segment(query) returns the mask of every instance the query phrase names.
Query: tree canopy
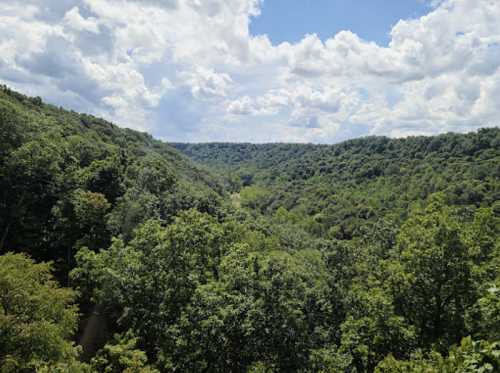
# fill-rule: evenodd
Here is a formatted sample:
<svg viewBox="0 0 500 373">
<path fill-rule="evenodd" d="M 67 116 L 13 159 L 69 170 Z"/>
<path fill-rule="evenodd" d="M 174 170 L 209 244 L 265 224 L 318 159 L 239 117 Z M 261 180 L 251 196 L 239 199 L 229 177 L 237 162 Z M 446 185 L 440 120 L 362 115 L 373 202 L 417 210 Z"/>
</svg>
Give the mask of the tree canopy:
<svg viewBox="0 0 500 373">
<path fill-rule="evenodd" d="M 0 370 L 7 372 L 342 372 L 500 372 L 500 129 L 490 128 L 471 133 L 397 139 L 370 137 L 332 145 L 292 144 L 165 144 L 146 134 L 119 127 L 96 117 L 64 110 L 4 87 L 0 88 Z"/>
</svg>

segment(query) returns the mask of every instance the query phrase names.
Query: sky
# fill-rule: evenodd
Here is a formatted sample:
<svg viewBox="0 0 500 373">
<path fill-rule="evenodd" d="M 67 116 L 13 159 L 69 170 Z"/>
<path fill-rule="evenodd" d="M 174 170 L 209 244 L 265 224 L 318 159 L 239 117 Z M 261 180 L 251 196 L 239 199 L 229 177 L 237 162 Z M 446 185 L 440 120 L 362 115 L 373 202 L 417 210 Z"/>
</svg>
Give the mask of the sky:
<svg viewBox="0 0 500 373">
<path fill-rule="evenodd" d="M 266 0 L 261 7 L 261 14 L 257 17 L 253 18 L 250 25 L 250 31 L 253 35 L 266 34 L 274 45 L 284 42 L 299 42 L 307 34 L 315 33 L 321 40 L 325 41 L 339 32 L 348 30 L 357 34 L 362 39 L 375 42 L 380 45 L 387 46 L 390 41 L 390 29 L 401 19 L 412 19 L 420 17 L 428 13 L 431 9 L 431 3 L 422 0 L 274 0 Z"/>
<path fill-rule="evenodd" d="M 29 95 L 40 96 L 47 102 L 103 117 L 121 126 L 149 132 L 166 141 L 198 142 L 215 141 L 248 142 L 296 142 L 333 143 L 360 136 L 379 135 L 395 137 L 469 131 L 498 125 L 500 116 L 500 0 L 105 0 L 0 0 L 0 82 Z"/>
</svg>

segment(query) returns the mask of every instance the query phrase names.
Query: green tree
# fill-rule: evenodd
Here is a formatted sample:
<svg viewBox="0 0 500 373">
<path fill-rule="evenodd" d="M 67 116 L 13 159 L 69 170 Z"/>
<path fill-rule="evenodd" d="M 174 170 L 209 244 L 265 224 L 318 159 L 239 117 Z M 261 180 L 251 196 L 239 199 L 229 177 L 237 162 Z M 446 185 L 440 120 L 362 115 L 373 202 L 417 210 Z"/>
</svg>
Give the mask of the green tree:
<svg viewBox="0 0 500 373">
<path fill-rule="evenodd" d="M 91 361 L 90 364 L 93 371 L 104 373 L 158 373 L 158 371 L 149 365 L 146 354 L 142 351 L 136 348 L 137 339 L 128 334 L 123 335 L 115 335 L 114 340 L 104 346 Z"/>
<path fill-rule="evenodd" d="M 37 239 L 44 229 L 48 229 L 47 225 L 51 209 L 57 200 L 57 194 L 60 187 L 62 174 L 61 168 L 62 158 L 56 143 L 47 138 L 42 138 L 25 143 L 10 153 L 5 162 L 3 200 L 5 219 L 1 228 L 0 249 L 6 246 L 10 249 L 17 247 L 26 247 L 39 248 L 39 243 Z"/>
<path fill-rule="evenodd" d="M 176 335 L 176 352 L 170 360 L 181 370 L 194 371 L 217 371 L 238 372 L 247 370 L 256 362 L 280 372 L 296 371 L 309 366 L 309 351 L 317 346 L 321 346 L 328 341 L 330 313 L 325 276 L 325 267 L 318 252 L 304 252 L 293 255 L 282 252 L 262 253 L 252 253 L 247 245 L 236 245 L 223 260 L 220 271 L 220 279 L 198 287 L 191 302 L 183 313 L 179 323 L 171 328 Z"/>
<path fill-rule="evenodd" d="M 123 193 L 123 166 L 124 159 L 121 155 L 113 154 L 102 160 L 95 160 L 87 167 L 80 171 L 80 178 L 83 186 L 92 192 L 103 194 L 110 203 L 114 203 Z"/>
<path fill-rule="evenodd" d="M 375 373 L 474 373 L 478 372 L 491 373 L 500 371 L 500 342 L 475 341 L 468 337 L 462 339 L 460 345 L 456 346 L 452 346 L 445 357 L 434 351 L 426 357 L 419 353 L 411 360 L 402 361 L 396 359 L 391 355 L 382 361 L 375 370 Z"/>
<path fill-rule="evenodd" d="M 359 371 L 371 372 L 379 361 L 383 359 L 389 352 L 401 357 L 408 356 L 415 346 L 415 330 L 403 317 L 396 314 L 391 296 L 381 288 L 374 287 L 367 289 L 357 286 L 351 289 L 347 316 L 341 327 L 342 334 L 339 352 L 352 357 L 352 364 L 350 368 L 354 367 Z"/>
<path fill-rule="evenodd" d="M 474 303 L 473 285 L 471 277 L 471 260 L 468 249 L 461 235 L 462 227 L 455 216 L 453 210 L 445 205 L 441 196 L 436 194 L 425 209 L 414 212 L 403 226 L 397 240 L 397 251 L 388 269 L 395 299 L 396 310 L 402 313 L 417 329 L 420 345 L 428 347 L 436 343 L 444 349 L 451 344 L 459 341 L 465 331 L 465 310 Z"/>
<path fill-rule="evenodd" d="M 270 191 L 262 187 L 256 186 L 248 186 L 241 189 L 240 194 L 241 202 L 241 206 L 257 210 L 264 211 L 265 207 L 266 207 L 267 201 L 270 195 Z"/>
<path fill-rule="evenodd" d="M 51 274 L 51 265 L 46 263 L 36 264 L 25 255 L 8 253 L 0 257 L 0 369 L 4 372 L 21 372 L 47 369 L 51 371 L 69 371 L 70 367 L 76 372 L 85 367 L 77 362 L 79 351 L 70 339 L 76 330 L 78 317 L 78 311 L 74 304 L 75 294 L 72 290 L 59 287 Z"/>
<path fill-rule="evenodd" d="M 233 240 L 236 230 L 231 224 L 220 224 L 212 216 L 191 210 L 180 214 L 170 226 L 164 227 L 158 221 L 152 220 L 145 223 L 136 230 L 134 238 L 127 244 L 116 238 L 110 248 L 96 253 L 83 248 L 76 256 L 78 267 L 72 272 L 72 277 L 84 294 L 92 294 L 95 302 L 104 304 L 123 328 L 133 330 L 140 339 L 141 346 L 145 346 L 148 353 L 155 355 L 159 348 L 171 348 L 172 341 L 167 332 L 168 326 L 175 324 L 184 308 L 190 301 L 197 287 L 219 276 L 219 262 Z"/>
<path fill-rule="evenodd" d="M 492 341 L 500 341 L 500 278 L 495 283 L 485 284 L 484 287 L 484 292 L 471 309 L 469 309 L 467 314 L 468 328 L 474 335 L 477 338 L 481 338 Z"/>
</svg>

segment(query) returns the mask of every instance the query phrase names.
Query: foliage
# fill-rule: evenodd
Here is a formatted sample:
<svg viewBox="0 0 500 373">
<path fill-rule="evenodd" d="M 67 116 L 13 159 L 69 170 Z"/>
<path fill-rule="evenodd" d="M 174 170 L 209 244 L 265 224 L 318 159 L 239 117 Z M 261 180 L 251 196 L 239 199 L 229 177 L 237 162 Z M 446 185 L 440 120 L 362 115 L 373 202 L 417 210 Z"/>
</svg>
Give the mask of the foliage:
<svg viewBox="0 0 500 373">
<path fill-rule="evenodd" d="M 165 144 L 146 134 L 120 128 L 93 116 L 66 111 L 2 87 L 0 91 L 0 250 L 25 253 L 0 255 L 0 366 L 2 371 L 78 372 L 448 372 L 499 371 L 500 311 L 500 129 L 492 128 L 471 133 L 397 139 L 370 137 L 332 145 L 292 144 Z M 78 320 L 75 292 L 58 284 L 70 285 L 79 293 L 78 304 L 82 317 Z"/>
<path fill-rule="evenodd" d="M 437 195 L 424 210 L 415 212 L 404 224 L 398 237 L 396 259 L 391 262 L 392 285 L 395 295 L 395 302 L 402 312 L 417 328 L 419 338 L 425 345 L 436 344 L 446 347 L 460 339 L 465 328 L 465 310 L 473 304 L 474 297 L 471 270 L 471 258 L 461 234 L 462 228 L 451 209 L 443 205 L 441 196 Z"/>
<path fill-rule="evenodd" d="M 157 373 L 158 371 L 147 364 L 147 356 L 143 351 L 136 349 L 136 345 L 137 339 L 129 335 L 115 335 L 114 340 L 103 347 L 91 361 L 90 365 L 93 371 L 107 373 Z"/>
<path fill-rule="evenodd" d="M 300 216 L 301 226 L 314 234 L 324 234 L 330 231 L 333 238 L 350 240 L 355 237 L 363 237 L 366 230 L 381 219 L 391 219 L 399 225 L 406 219 L 410 204 L 424 200 L 434 193 L 443 192 L 447 203 L 458 206 L 491 207 L 500 197 L 498 179 L 500 175 L 500 130 L 496 127 L 465 135 L 447 134 L 434 137 L 411 137 L 403 139 L 390 139 L 382 137 L 371 137 L 347 141 L 336 145 L 289 144 L 236 144 L 220 143 L 198 144 L 171 144 L 186 155 L 226 177 L 225 184 L 235 185 L 233 178 L 240 174 L 242 187 L 250 185 L 256 191 L 265 189 L 266 193 L 252 193 L 251 205 L 271 216 L 280 206 Z"/>
<path fill-rule="evenodd" d="M 20 372 L 51 367 L 64 370 L 70 367 L 78 368 L 78 350 L 71 341 L 70 337 L 76 330 L 78 313 L 74 304 L 75 294 L 71 289 L 60 288 L 52 276 L 50 264 L 44 263 L 36 264 L 24 255 L 8 253 L 0 257 L 0 368 L 2 372 Z"/>
<path fill-rule="evenodd" d="M 497 372 L 500 368 L 500 342 L 475 341 L 468 337 L 461 340 L 460 346 L 453 346 L 450 350 L 448 356 L 444 357 L 436 353 L 431 354 L 426 360 L 420 353 L 411 361 L 398 361 L 391 355 L 381 362 L 374 372 L 378 373 L 395 373 L 399 372 L 418 373 L 422 372 L 429 373 L 468 373 L 479 372 L 483 373 L 490 372 Z"/>
<path fill-rule="evenodd" d="M 4 251 L 22 249 L 38 260 L 53 260 L 58 271 L 68 271 L 74 264 L 73 255 L 78 248 L 84 246 L 97 250 L 108 246 L 114 234 L 129 239 L 136 226 L 153 217 L 169 222 L 180 211 L 193 208 L 217 214 L 221 206 L 221 190 L 215 178 L 193 165 L 169 146 L 153 139 L 149 135 L 119 128 L 112 124 L 91 116 L 67 111 L 28 98 L 3 86 L 0 90 L 0 207 L 0 248 Z"/>
<path fill-rule="evenodd" d="M 191 371 L 244 371 L 248 369 L 257 369 L 251 365 L 258 362 L 279 371 L 295 371 L 307 365 L 310 349 L 327 341 L 329 312 L 324 268 L 317 252 L 307 252 L 297 255 L 275 252 L 264 255 L 250 252 L 250 248 L 245 245 L 236 245 L 224 259 L 221 265 L 221 277 L 219 281 L 209 283 L 198 288 L 191 303 L 184 311 L 178 325 L 174 328 L 179 348 L 172 360 L 177 361 L 182 370 Z"/>
</svg>

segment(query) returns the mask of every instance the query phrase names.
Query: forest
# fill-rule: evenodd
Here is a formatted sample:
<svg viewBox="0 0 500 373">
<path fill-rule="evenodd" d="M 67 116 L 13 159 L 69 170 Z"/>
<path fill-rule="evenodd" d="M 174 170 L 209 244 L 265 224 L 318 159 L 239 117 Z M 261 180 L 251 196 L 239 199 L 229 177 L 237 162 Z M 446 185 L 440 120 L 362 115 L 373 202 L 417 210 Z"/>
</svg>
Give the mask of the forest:
<svg viewBox="0 0 500 373">
<path fill-rule="evenodd" d="M 367 137 L 332 145 L 294 144 L 164 143 L 145 133 L 119 127 L 104 120 L 44 103 L 40 97 L 29 97 L 1 85 L 0 94 L 0 372 L 91 373 L 235 372 L 250 373 L 285 372 L 407 373 L 500 372 L 500 128 L 488 128 L 469 133 L 401 138 Z"/>
</svg>

